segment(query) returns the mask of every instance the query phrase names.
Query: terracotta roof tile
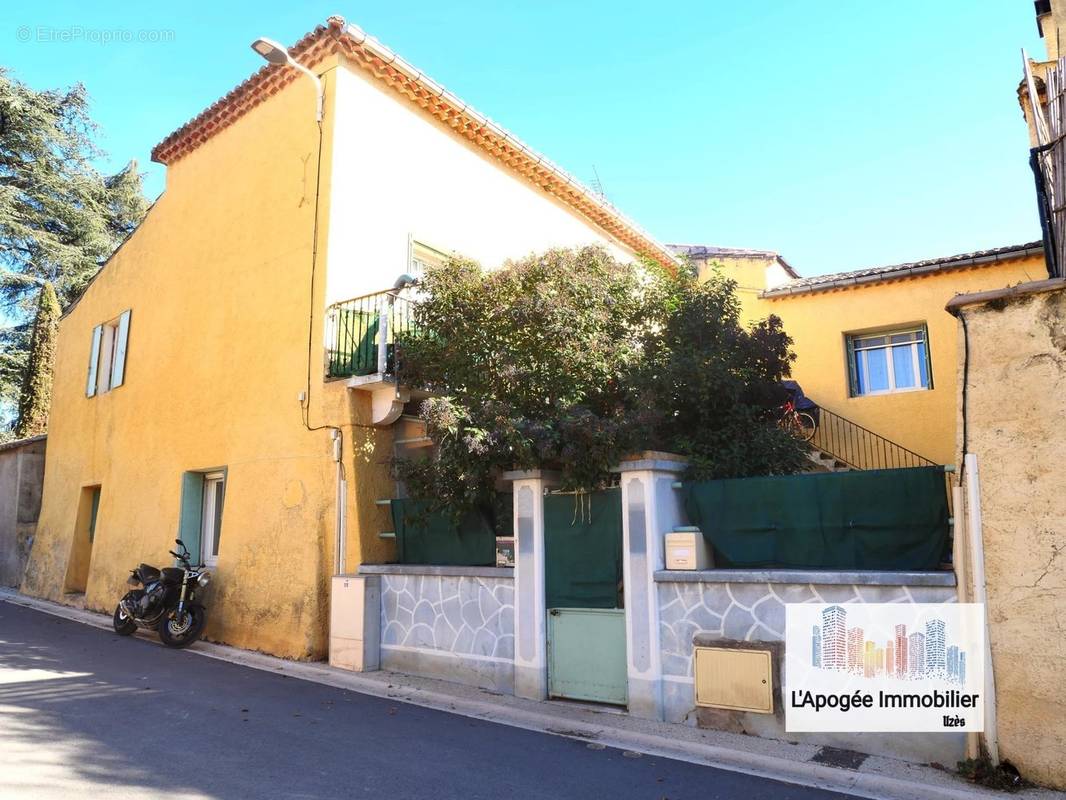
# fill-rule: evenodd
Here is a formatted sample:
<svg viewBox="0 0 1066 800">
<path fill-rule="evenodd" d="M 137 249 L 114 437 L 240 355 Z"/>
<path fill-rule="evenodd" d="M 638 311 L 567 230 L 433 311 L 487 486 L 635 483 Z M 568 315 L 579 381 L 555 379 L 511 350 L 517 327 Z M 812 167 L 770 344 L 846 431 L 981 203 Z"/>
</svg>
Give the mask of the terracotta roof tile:
<svg viewBox="0 0 1066 800">
<path fill-rule="evenodd" d="M 983 266 L 1007 260 L 1043 254 L 1043 242 L 1037 241 L 1028 243 L 976 251 L 939 258 L 935 258 L 889 266 L 875 267 L 798 279 L 763 292 L 761 296 L 770 298 L 786 296 L 907 278 L 937 272 Z"/>
</svg>

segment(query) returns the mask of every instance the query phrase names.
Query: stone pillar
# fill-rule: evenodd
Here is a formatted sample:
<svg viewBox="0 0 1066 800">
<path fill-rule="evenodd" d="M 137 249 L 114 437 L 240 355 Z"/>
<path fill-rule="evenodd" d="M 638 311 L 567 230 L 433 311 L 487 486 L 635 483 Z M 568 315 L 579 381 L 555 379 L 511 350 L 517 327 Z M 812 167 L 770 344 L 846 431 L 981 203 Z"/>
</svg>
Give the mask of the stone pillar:
<svg viewBox="0 0 1066 800">
<path fill-rule="evenodd" d="M 647 451 L 620 464 L 622 496 L 624 594 L 626 614 L 628 693 L 628 710 L 634 716 L 660 720 L 664 718 L 659 621 L 659 605 L 654 573 L 664 569 L 664 534 L 685 523 L 681 492 L 672 486 L 687 466 L 677 455 Z"/>
<path fill-rule="evenodd" d="M 548 694 L 546 630 L 545 578 L 544 493 L 546 488 L 559 482 L 557 474 L 542 470 L 506 472 L 503 479 L 513 481 L 514 499 L 515 572 L 514 582 L 515 648 L 514 680 L 515 695 L 526 699 L 545 700 Z"/>
</svg>

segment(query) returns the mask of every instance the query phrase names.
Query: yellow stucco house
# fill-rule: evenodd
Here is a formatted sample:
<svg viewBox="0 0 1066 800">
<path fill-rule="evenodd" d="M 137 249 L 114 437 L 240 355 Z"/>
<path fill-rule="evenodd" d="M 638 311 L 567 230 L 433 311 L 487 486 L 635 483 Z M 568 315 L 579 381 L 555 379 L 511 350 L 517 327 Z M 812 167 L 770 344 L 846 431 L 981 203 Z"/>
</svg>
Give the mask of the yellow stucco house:
<svg viewBox="0 0 1066 800">
<path fill-rule="evenodd" d="M 862 468 L 918 465 L 919 460 L 948 465 L 955 460 L 957 400 L 957 353 L 961 343 L 955 319 L 945 311 L 945 304 L 956 295 L 1000 288 L 1048 277 L 1041 242 L 1035 242 L 908 263 L 802 278 L 775 252 L 691 245 L 671 245 L 674 252 L 688 257 L 704 276 L 717 267 L 737 282 L 743 315 L 750 321 L 776 313 L 793 339 L 797 358 L 792 374 L 807 395 L 824 410 L 815 442 L 841 459 Z"/>
<path fill-rule="evenodd" d="M 387 500 L 396 493 L 386 464 L 394 454 L 423 443 L 408 415 L 416 398 L 389 379 L 389 329 L 403 322 L 408 279 L 432 260 L 454 251 L 491 266 L 554 246 L 602 245 L 623 261 L 646 256 L 672 269 L 681 254 L 706 271 L 716 262 L 738 280 L 745 317 L 780 315 L 796 343 L 796 378 L 821 407 L 933 462 L 951 462 L 955 435 L 955 328 L 943 305 L 954 295 L 1044 277 L 1041 248 L 1028 245 L 892 267 L 804 279 L 774 252 L 660 244 L 598 196 L 359 29 L 333 17 L 288 51 L 314 78 L 287 64 L 267 66 L 157 145 L 152 158 L 167 166 L 166 189 L 143 222 L 65 315 L 60 326 L 42 510 L 22 587 L 27 593 L 110 612 L 122 592 L 128 570 L 141 561 L 160 563 L 178 534 L 215 569 L 207 637 L 288 657 L 321 658 L 327 651 L 330 576 L 357 565 L 387 562 L 394 556 Z"/>
<path fill-rule="evenodd" d="M 131 569 L 141 561 L 161 564 L 178 533 L 218 572 L 210 588 L 208 638 L 297 658 L 320 658 L 326 653 L 329 579 L 341 566 L 389 561 L 393 544 L 378 535 L 391 527 L 384 499 L 394 496 L 386 462 L 405 430 L 404 405 L 410 398 L 375 367 L 338 369 L 357 350 L 367 307 L 380 327 L 389 323 L 396 295 L 382 294 L 429 259 L 454 251 L 491 266 L 555 246 L 603 245 L 619 259 L 651 258 L 672 266 L 673 255 L 592 192 L 359 29 L 333 17 L 288 50 L 322 85 L 286 63 L 268 65 L 157 145 L 152 158 L 167 166 L 166 189 L 146 218 L 63 317 L 58 342 L 43 508 L 23 584 L 26 593 L 111 611 Z"/>
</svg>

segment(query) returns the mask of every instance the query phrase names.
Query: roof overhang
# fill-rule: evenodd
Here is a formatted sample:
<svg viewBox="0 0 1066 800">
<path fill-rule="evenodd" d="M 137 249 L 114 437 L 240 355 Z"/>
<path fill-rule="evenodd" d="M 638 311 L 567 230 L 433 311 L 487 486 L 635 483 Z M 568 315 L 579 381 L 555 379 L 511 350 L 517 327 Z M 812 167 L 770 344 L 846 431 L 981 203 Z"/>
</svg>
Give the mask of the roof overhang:
<svg viewBox="0 0 1066 800">
<path fill-rule="evenodd" d="M 997 263 L 1024 258 L 1044 255 L 1043 245 L 1038 242 L 1026 244 L 906 264 L 869 269 L 805 279 L 761 292 L 760 297 L 767 299 L 774 299 L 863 286 L 918 277 L 951 271 L 989 266 Z"/>
</svg>

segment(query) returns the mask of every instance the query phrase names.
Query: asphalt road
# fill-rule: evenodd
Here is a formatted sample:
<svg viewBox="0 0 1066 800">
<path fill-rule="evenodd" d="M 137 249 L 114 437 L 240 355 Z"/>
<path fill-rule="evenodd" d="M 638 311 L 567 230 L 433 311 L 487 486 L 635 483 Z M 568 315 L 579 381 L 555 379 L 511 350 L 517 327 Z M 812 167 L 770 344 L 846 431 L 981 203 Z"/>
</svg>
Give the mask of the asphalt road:
<svg viewBox="0 0 1066 800">
<path fill-rule="evenodd" d="M 847 796 L 662 758 L 644 756 L 368 696 L 164 648 L 154 642 L 129 638 L 0 601 L 0 797 L 5 798 L 219 798 L 463 798 L 521 798 L 643 800 L 730 799 L 823 800 Z"/>
</svg>

